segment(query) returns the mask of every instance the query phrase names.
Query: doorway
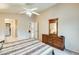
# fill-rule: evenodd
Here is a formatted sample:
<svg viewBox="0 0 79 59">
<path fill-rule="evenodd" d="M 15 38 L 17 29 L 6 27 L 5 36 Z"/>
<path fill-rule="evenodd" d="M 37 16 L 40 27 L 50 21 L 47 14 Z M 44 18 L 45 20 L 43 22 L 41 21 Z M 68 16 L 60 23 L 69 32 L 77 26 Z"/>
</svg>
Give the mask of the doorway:
<svg viewBox="0 0 79 59">
<path fill-rule="evenodd" d="M 8 42 L 12 42 L 18 40 L 16 39 L 17 35 L 17 21 L 13 19 L 5 19 L 5 41 Z"/>
<path fill-rule="evenodd" d="M 34 39 L 38 39 L 38 23 L 36 22 L 31 22 L 30 26 L 31 24 L 30 28 L 31 32 L 30 34 L 30 38 Z"/>
</svg>

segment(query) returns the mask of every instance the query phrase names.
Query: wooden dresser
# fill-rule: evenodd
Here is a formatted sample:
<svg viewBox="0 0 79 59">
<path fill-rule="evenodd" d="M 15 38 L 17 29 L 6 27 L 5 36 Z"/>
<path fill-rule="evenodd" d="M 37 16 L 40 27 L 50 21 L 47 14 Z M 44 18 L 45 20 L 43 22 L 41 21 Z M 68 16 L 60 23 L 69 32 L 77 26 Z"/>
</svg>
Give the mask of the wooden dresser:
<svg viewBox="0 0 79 59">
<path fill-rule="evenodd" d="M 64 50 L 65 47 L 64 42 L 64 37 L 62 36 L 58 37 L 58 36 L 53 34 L 51 35 L 42 34 L 42 42 L 43 42 L 47 44 L 52 46 L 61 50 Z"/>
<path fill-rule="evenodd" d="M 64 42 L 65 41 L 64 38 L 65 40 L 64 36 L 58 36 L 58 18 L 53 18 L 55 19 L 50 19 L 48 20 L 49 24 L 49 34 L 42 34 L 42 42 L 46 43 L 47 44 L 62 50 L 64 50 L 65 47 Z"/>
</svg>

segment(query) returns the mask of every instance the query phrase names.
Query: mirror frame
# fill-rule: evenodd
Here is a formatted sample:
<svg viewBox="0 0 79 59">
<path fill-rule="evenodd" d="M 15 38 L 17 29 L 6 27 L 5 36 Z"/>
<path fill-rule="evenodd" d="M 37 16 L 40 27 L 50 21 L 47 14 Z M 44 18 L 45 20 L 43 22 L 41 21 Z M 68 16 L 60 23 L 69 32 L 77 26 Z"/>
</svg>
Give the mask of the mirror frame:
<svg viewBox="0 0 79 59">
<path fill-rule="evenodd" d="M 56 23 L 56 34 L 58 37 L 58 18 L 53 18 L 55 19 L 49 19 L 49 35 L 54 33 L 50 33 L 50 24 L 52 23 Z"/>
</svg>

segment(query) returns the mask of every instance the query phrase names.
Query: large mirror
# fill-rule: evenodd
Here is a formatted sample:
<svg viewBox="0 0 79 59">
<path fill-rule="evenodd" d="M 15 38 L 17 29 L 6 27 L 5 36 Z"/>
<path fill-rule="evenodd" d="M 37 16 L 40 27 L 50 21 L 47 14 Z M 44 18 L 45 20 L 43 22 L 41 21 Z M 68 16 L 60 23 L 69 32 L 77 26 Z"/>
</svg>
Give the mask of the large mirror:
<svg viewBox="0 0 79 59">
<path fill-rule="evenodd" d="M 50 19 L 49 22 L 49 34 L 54 34 L 58 35 L 58 18 L 54 18 L 56 19 Z"/>
<path fill-rule="evenodd" d="M 6 27 L 5 37 L 6 35 L 6 37 L 11 36 L 11 24 L 9 23 L 5 23 Z"/>
</svg>

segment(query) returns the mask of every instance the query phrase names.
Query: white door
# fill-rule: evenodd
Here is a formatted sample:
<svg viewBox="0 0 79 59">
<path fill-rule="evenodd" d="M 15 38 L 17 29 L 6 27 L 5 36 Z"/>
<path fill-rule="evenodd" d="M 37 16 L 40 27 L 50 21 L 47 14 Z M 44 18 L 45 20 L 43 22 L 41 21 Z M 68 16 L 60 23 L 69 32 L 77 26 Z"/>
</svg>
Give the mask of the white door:
<svg viewBox="0 0 79 59">
<path fill-rule="evenodd" d="M 31 34 L 30 38 L 37 39 L 38 39 L 38 23 L 36 22 L 31 22 L 31 28 L 30 26 L 31 31 L 30 36 Z"/>
<path fill-rule="evenodd" d="M 38 23 L 36 21 L 34 24 L 34 38 L 37 39 L 38 39 Z"/>
</svg>

